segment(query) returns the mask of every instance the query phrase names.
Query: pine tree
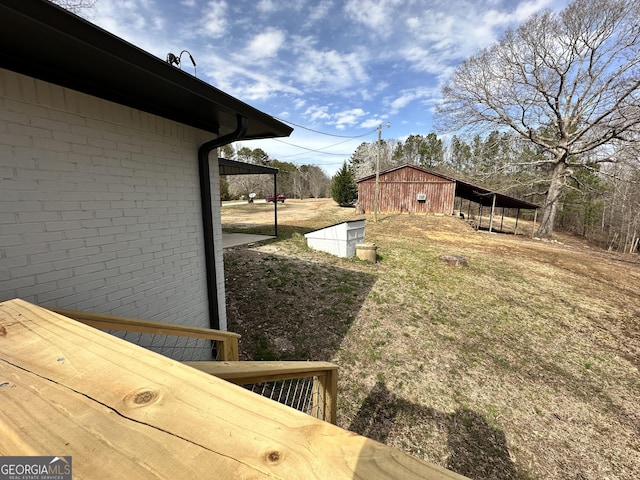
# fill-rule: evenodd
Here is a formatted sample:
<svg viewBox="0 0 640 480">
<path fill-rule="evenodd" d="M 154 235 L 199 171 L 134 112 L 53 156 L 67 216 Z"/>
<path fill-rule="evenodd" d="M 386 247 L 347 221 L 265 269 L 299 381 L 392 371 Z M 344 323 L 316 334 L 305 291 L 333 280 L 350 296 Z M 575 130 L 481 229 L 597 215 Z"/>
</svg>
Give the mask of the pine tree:
<svg viewBox="0 0 640 480">
<path fill-rule="evenodd" d="M 357 186 L 355 182 L 353 173 L 347 166 L 348 163 L 344 162 L 342 168 L 332 177 L 332 198 L 341 206 L 351 206 L 357 198 L 358 194 Z"/>
</svg>

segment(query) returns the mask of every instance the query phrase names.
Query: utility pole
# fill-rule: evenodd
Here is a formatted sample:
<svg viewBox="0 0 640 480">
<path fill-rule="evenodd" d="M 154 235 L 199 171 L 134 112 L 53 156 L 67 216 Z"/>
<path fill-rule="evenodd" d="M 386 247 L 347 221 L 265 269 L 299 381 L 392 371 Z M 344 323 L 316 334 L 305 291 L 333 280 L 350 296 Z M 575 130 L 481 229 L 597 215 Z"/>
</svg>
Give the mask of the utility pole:
<svg viewBox="0 0 640 480">
<path fill-rule="evenodd" d="M 378 142 L 376 150 L 376 174 L 375 178 L 374 201 L 374 222 L 377 222 L 378 217 L 379 203 L 379 182 L 380 160 L 381 138 L 381 134 L 383 126 L 381 123 L 377 128 L 378 132 Z M 389 121 L 386 125 L 387 128 L 391 127 Z"/>
</svg>

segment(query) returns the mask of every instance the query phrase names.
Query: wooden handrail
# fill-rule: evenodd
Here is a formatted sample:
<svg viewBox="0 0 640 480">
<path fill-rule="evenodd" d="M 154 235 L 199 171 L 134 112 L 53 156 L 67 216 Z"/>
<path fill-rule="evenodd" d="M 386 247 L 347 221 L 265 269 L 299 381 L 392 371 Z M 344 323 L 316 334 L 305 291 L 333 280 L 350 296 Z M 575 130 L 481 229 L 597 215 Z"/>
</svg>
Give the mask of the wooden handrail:
<svg viewBox="0 0 640 480">
<path fill-rule="evenodd" d="M 225 361 L 212 362 L 202 361 L 188 361 L 183 363 L 204 372 L 237 384 L 246 384 L 306 377 L 325 375 L 327 371 L 338 370 L 338 365 L 329 362 L 295 361 L 239 361 L 235 362 Z"/>
<path fill-rule="evenodd" d="M 318 394 L 317 411 L 312 412 L 313 416 L 335 424 L 337 415 L 337 391 L 338 365 L 329 362 L 311 361 L 240 361 L 236 362 L 224 361 L 212 362 L 198 361 L 183 363 L 206 373 L 239 385 L 243 385 L 309 377 L 313 377 L 314 383 L 312 390 Z"/>
<path fill-rule="evenodd" d="M 238 350 L 238 340 L 241 336 L 235 333 L 211 329 L 132 318 L 104 314 L 52 307 L 43 307 L 49 310 L 101 330 L 115 330 L 154 334 L 159 334 L 204 339 L 215 341 L 219 360 L 237 361 L 239 357 Z"/>
<path fill-rule="evenodd" d="M 188 361 L 183 363 L 199 370 L 239 385 L 308 377 L 314 377 L 313 391 L 317 392 L 319 409 L 313 413 L 316 417 L 335 424 L 337 416 L 337 384 L 338 366 L 329 362 L 239 362 L 238 344 L 239 334 L 210 329 L 131 318 L 98 313 L 51 307 L 44 307 L 49 310 L 101 330 L 114 330 L 153 334 L 169 335 L 212 340 L 216 342 L 218 357 L 216 362 L 206 361 Z"/>
</svg>

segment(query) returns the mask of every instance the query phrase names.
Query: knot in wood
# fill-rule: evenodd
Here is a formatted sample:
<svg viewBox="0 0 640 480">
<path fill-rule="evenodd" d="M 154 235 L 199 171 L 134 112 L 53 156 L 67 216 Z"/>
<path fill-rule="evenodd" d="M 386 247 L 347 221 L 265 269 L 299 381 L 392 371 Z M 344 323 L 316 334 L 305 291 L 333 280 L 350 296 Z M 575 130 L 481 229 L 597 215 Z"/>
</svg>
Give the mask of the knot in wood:
<svg viewBox="0 0 640 480">
<path fill-rule="evenodd" d="M 282 453 L 276 450 L 271 450 L 273 451 L 268 452 L 265 457 L 268 464 L 275 465 L 279 463 L 283 460 L 284 456 Z"/>
<path fill-rule="evenodd" d="M 148 403 L 155 399 L 157 395 L 156 393 L 152 391 L 146 390 L 135 395 L 134 399 L 134 403 L 139 404 L 143 404 Z"/>
<path fill-rule="evenodd" d="M 138 408 L 145 407 L 151 404 L 159 401 L 162 397 L 162 391 L 149 387 L 142 387 L 128 393 L 123 399 L 123 403 L 130 408 Z"/>
</svg>

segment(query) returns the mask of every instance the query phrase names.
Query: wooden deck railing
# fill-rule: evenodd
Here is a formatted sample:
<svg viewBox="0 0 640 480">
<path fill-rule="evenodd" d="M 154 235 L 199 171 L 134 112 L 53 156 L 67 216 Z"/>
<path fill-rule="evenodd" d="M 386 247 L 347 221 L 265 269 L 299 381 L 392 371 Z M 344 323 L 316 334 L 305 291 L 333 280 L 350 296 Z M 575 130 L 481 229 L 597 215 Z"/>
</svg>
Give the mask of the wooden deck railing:
<svg viewBox="0 0 640 480">
<path fill-rule="evenodd" d="M 98 329 L 113 332 L 129 332 L 170 337 L 185 337 L 200 340 L 216 341 L 216 361 L 190 361 L 184 358 L 178 359 L 184 363 L 199 370 L 239 385 L 249 386 L 252 391 L 302 411 L 315 417 L 336 424 L 336 409 L 338 365 L 326 362 L 260 362 L 238 361 L 238 334 L 223 331 L 116 316 L 105 314 L 50 307 L 45 307 L 52 311 Z M 172 342 L 150 339 L 146 344 L 139 344 L 146 347 L 153 346 L 160 354 L 177 349 Z"/>
<path fill-rule="evenodd" d="M 182 362 L 199 370 L 239 385 L 250 386 L 252 391 L 303 411 L 315 417 L 336 424 L 336 419 L 338 365 L 326 362 L 288 361 L 284 362 L 268 361 L 208 362 Z"/>
<path fill-rule="evenodd" d="M 462 476 L 389 447 L 263 398 L 228 382 L 206 374 L 172 359 L 138 348 L 123 340 L 21 300 L 0 301 L 0 427 L 0 456 L 27 456 L 57 453 L 71 469 L 74 479 L 143 479 L 190 480 L 196 478 L 325 479 L 464 480 Z M 231 378 L 234 367 L 232 363 L 227 373 Z M 282 364 L 281 373 L 290 367 Z"/>
<path fill-rule="evenodd" d="M 80 322 L 102 330 L 132 332 L 143 334 L 151 334 L 209 340 L 216 342 L 216 359 L 223 361 L 238 361 L 238 340 L 241 336 L 235 333 L 210 329 L 130 318 L 97 313 L 50 307 L 44 307 L 50 310 Z"/>
</svg>

